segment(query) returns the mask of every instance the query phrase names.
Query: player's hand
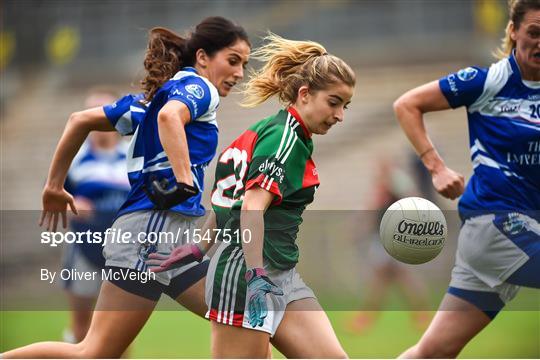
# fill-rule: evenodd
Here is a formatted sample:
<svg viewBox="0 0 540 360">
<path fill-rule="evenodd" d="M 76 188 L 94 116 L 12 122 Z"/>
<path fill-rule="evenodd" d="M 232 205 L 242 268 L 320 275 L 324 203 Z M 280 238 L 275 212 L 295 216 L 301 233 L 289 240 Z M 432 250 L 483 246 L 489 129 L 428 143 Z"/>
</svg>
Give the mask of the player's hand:
<svg viewBox="0 0 540 360">
<path fill-rule="evenodd" d="M 149 268 L 151 272 L 161 272 L 171 270 L 191 263 L 195 261 L 201 262 L 204 256 L 203 252 L 196 244 L 187 244 L 176 248 L 170 253 L 157 252 L 149 254 L 148 259 L 145 263 Z"/>
<path fill-rule="evenodd" d="M 61 217 L 63 229 L 67 227 L 67 207 L 69 206 L 71 210 L 76 214 L 79 214 L 75 205 L 73 196 L 67 192 L 64 188 L 55 188 L 47 186 L 43 189 L 42 198 L 42 214 L 39 222 L 39 226 L 44 226 L 49 231 L 55 232 L 57 228 L 59 217 Z"/>
<path fill-rule="evenodd" d="M 246 298 L 248 302 L 249 320 L 250 325 L 254 328 L 258 326 L 262 326 L 267 315 L 268 311 L 266 295 L 271 294 L 281 296 L 285 293 L 267 277 L 264 269 L 258 268 L 254 268 L 246 271 L 245 277 L 247 282 L 247 294 Z"/>
<path fill-rule="evenodd" d="M 458 173 L 447 167 L 442 167 L 439 171 L 432 173 L 432 181 L 435 188 L 437 192 L 443 196 L 452 200 L 460 196 L 464 191 L 464 176 Z"/>
<path fill-rule="evenodd" d="M 176 183 L 169 188 L 168 180 L 164 179 L 161 181 L 155 180 L 151 182 L 150 186 L 144 189 L 148 197 L 156 207 L 159 210 L 167 210 L 175 206 L 180 204 L 191 197 L 195 196 L 200 192 L 196 187 L 183 183 Z"/>
</svg>

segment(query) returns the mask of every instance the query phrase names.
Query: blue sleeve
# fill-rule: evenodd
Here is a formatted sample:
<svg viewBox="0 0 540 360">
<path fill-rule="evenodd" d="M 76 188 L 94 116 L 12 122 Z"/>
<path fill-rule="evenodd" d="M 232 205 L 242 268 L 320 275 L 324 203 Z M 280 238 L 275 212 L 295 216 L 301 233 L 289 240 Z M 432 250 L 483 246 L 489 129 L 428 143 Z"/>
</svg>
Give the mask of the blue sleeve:
<svg viewBox="0 0 540 360">
<path fill-rule="evenodd" d="M 112 126 L 122 135 L 132 135 L 135 131 L 137 127 L 144 117 L 146 110 L 145 105 L 140 102 L 143 98 L 143 94 L 134 95 L 130 94 L 119 99 L 112 104 L 103 106 L 104 112 Z"/>
<path fill-rule="evenodd" d="M 484 84 L 487 76 L 487 69 L 483 69 L 475 67 L 469 67 L 459 70 L 458 72 L 447 75 L 439 80 L 439 86 L 443 94 L 452 108 L 456 108 L 462 106 L 470 106 L 478 99 L 483 92 L 484 88 Z"/>
<path fill-rule="evenodd" d="M 209 88 L 205 81 L 199 77 L 195 76 L 188 76 L 183 78 L 171 87 L 168 98 L 168 100 L 178 100 L 185 104 L 189 109 L 192 121 L 196 120 L 207 112 L 210 105 L 212 96 Z"/>
</svg>

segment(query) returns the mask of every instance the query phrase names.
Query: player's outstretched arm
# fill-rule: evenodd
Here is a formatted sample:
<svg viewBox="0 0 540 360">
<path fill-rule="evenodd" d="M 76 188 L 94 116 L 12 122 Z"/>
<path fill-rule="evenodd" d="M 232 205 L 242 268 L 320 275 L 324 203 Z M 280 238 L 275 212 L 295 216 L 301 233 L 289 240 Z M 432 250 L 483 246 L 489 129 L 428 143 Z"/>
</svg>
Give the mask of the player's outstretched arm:
<svg viewBox="0 0 540 360">
<path fill-rule="evenodd" d="M 246 262 L 247 270 L 245 275 L 247 283 L 247 296 L 249 315 L 249 322 L 252 327 L 262 326 L 268 313 L 266 298 L 266 294 L 283 295 L 283 291 L 278 287 L 266 276 L 266 272 L 263 267 L 264 224 L 264 214 L 274 198 L 274 194 L 257 186 L 250 189 L 245 193 L 241 211 L 241 234 L 250 233 L 249 241 L 243 238 L 242 247 Z"/>
<path fill-rule="evenodd" d="M 447 167 L 435 148 L 426 130 L 423 117 L 424 113 L 450 109 L 450 105 L 440 89 L 438 81 L 434 81 L 411 90 L 404 94 L 394 102 L 394 112 L 401 126 L 423 163 L 432 175 L 432 181 L 435 188 L 440 194 L 447 198 L 454 199 L 461 195 L 464 190 L 464 176 Z"/>
<path fill-rule="evenodd" d="M 42 213 L 39 224 L 41 226 L 45 226 L 48 231 L 56 231 L 59 218 L 61 215 L 63 228 L 67 227 L 67 205 L 73 212 L 77 213 L 73 198 L 64 188 L 64 184 L 66 179 L 69 168 L 74 158 L 90 131 L 116 131 L 110 123 L 101 107 L 97 107 L 73 113 L 68 120 L 63 133 L 57 146 L 52 160 L 47 179 L 42 195 Z"/>
</svg>

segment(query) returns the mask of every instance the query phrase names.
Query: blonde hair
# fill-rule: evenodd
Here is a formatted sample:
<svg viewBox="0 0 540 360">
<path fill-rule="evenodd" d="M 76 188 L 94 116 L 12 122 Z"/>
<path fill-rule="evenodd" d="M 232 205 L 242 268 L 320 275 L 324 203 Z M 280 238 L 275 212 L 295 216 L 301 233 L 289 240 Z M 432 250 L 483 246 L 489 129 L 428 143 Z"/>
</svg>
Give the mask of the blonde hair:
<svg viewBox="0 0 540 360">
<path fill-rule="evenodd" d="M 494 52 L 494 56 L 500 59 L 508 57 L 516 46 L 516 42 L 511 37 L 512 25 L 515 30 L 519 29 L 526 14 L 529 10 L 540 10 L 540 0 L 508 0 L 509 21 L 508 22 L 505 31 L 505 35 L 502 39 L 502 45 Z"/>
<path fill-rule="evenodd" d="M 328 54 L 325 48 L 317 42 L 289 40 L 269 32 L 263 40 L 267 43 L 254 51 L 251 57 L 265 63 L 260 70 L 252 72 L 243 90 L 244 99 L 240 105 L 247 107 L 253 107 L 262 103 L 276 95 L 282 103 L 289 104 L 296 101 L 300 87 L 306 85 L 313 91 L 322 90 L 335 83 L 342 82 L 353 87 L 356 81 L 354 71 L 340 58 Z"/>
</svg>

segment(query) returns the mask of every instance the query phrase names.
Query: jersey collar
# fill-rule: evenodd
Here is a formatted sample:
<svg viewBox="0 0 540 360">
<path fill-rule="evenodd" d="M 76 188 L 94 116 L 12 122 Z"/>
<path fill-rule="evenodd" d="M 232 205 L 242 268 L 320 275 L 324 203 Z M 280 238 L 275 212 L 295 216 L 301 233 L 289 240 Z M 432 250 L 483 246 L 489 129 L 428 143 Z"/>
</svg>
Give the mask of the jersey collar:
<svg viewBox="0 0 540 360">
<path fill-rule="evenodd" d="M 308 139 L 311 138 L 311 134 L 305 125 L 304 121 L 302 119 L 296 109 L 295 109 L 291 106 L 290 105 L 287 109 L 288 112 L 298 121 L 302 128 L 304 132 L 304 133 Z"/>
<path fill-rule="evenodd" d="M 516 50 L 514 49 L 513 49 L 510 56 L 509 57 L 509 61 L 512 69 L 514 73 L 518 74 L 519 78 L 524 86 L 525 86 L 532 89 L 536 89 L 540 88 L 540 81 L 536 81 L 524 80 L 521 74 L 521 71 L 518 65 L 515 55 Z"/>
<path fill-rule="evenodd" d="M 185 71 L 192 72 L 197 74 L 198 73 L 196 69 L 194 67 L 188 66 L 183 68 L 180 70 Z"/>
</svg>

